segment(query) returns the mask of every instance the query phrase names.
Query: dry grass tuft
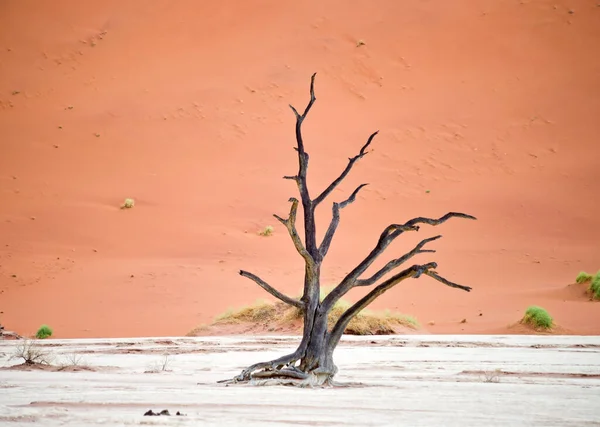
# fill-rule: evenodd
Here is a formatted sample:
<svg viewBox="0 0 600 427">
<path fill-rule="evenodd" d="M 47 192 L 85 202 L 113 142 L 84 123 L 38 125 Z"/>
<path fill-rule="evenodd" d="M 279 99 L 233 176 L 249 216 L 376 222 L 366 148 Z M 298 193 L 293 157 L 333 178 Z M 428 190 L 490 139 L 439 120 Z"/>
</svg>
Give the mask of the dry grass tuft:
<svg viewBox="0 0 600 427">
<path fill-rule="evenodd" d="M 257 300 L 253 305 L 244 307 L 237 310 L 230 309 L 224 313 L 216 317 L 213 324 L 224 323 L 256 322 L 274 321 L 277 320 L 278 309 L 276 305 L 262 300 Z"/>
<path fill-rule="evenodd" d="M 292 324 L 302 317 L 302 311 L 297 308 L 288 306 L 282 302 L 272 303 L 258 299 L 253 305 L 236 310 L 231 309 L 216 317 L 212 325 L 248 323 L 261 323 L 267 325 L 288 325 Z M 416 319 L 410 316 L 390 311 L 376 312 L 364 309 L 353 318 L 346 329 L 344 334 L 359 335 L 381 335 L 394 334 L 400 326 L 416 329 L 419 325 Z M 346 310 L 352 305 L 341 299 L 330 312 L 328 320 L 328 328 L 331 329 Z M 327 292 L 322 292 L 321 299 L 325 296 Z"/>
<path fill-rule="evenodd" d="M 397 326 L 404 326 L 415 330 L 419 325 L 417 321 L 414 317 L 395 312 L 388 310 L 381 312 L 375 312 L 365 309 L 355 316 L 349 323 L 344 333 L 352 335 L 384 335 L 395 334 Z M 329 314 L 328 323 L 328 327 L 332 328 L 342 315 L 351 305 L 348 301 L 340 300 L 333 308 Z"/>
</svg>

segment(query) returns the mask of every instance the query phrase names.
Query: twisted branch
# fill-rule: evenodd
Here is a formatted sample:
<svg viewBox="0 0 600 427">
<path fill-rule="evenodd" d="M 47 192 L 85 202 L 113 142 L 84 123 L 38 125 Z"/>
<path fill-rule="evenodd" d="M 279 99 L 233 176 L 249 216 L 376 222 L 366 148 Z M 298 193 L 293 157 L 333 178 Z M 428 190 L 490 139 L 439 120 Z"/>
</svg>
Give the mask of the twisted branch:
<svg viewBox="0 0 600 427">
<path fill-rule="evenodd" d="M 360 300 L 344 312 L 331 331 L 328 346 L 328 350 L 332 351 L 337 345 L 344 331 L 353 317 L 370 304 L 381 295 L 405 279 L 412 277 L 417 278 L 424 274 L 429 276 L 448 286 L 464 290 L 469 292 L 472 288 L 454 283 L 440 276 L 436 273 L 430 270 L 437 268 L 437 263 L 432 262 L 421 265 L 414 265 L 396 274 L 379 285 L 372 290 Z"/>
<path fill-rule="evenodd" d="M 441 224 L 451 218 L 456 217 L 475 220 L 475 217 L 464 213 L 450 212 L 437 219 L 421 217 L 414 218 L 403 224 L 390 224 L 381 234 L 377 244 L 367 257 L 345 277 L 337 287 L 332 290 L 324 300 L 322 304 L 322 310 L 328 310 L 344 295 L 355 286 L 359 278 L 386 249 L 396 238 L 406 231 L 418 231 L 420 228 L 418 224 L 424 223 L 434 226 Z"/>
<path fill-rule="evenodd" d="M 244 270 L 240 270 L 239 273 L 242 276 L 248 278 L 252 280 L 256 283 L 262 288 L 269 293 L 280 300 L 289 305 L 302 309 L 304 306 L 303 302 L 289 297 L 283 294 L 271 286 L 263 280 L 257 276 Z"/>
<path fill-rule="evenodd" d="M 433 253 L 436 250 L 424 250 L 423 247 L 428 243 L 443 237 L 440 235 L 425 239 L 424 239 L 409 252 L 400 257 L 389 262 L 377 272 L 369 278 L 356 281 L 356 286 L 371 286 L 392 270 L 403 264 L 414 256 L 418 254 L 429 252 Z"/>
</svg>

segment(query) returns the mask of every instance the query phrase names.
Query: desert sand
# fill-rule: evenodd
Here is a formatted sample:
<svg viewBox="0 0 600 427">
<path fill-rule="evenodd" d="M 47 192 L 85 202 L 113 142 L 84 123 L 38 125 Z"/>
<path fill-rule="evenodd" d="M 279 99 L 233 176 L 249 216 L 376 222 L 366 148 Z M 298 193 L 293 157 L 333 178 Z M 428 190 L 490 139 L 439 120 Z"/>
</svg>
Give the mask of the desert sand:
<svg viewBox="0 0 600 427">
<path fill-rule="evenodd" d="M 589 301 L 582 286 L 573 285 L 577 272 L 600 270 L 600 144 L 600 7 L 587 0 L 525 1 L 324 1 L 284 2 L 269 0 L 203 2 L 193 1 L 105 1 L 101 2 L 9 0 L 0 5 L 0 324 L 25 336 L 47 322 L 57 338 L 150 336 L 180 336 L 229 308 L 249 304 L 269 295 L 236 272 L 247 269 L 292 296 L 301 290 L 303 266 L 284 228 L 271 215 L 288 213 L 288 198 L 298 195 L 294 183 L 280 178 L 296 172 L 294 117 L 287 104 L 305 107 L 311 73 L 317 72 L 315 105 L 304 125 L 306 145 L 311 157 L 309 183 L 314 194 L 329 185 L 374 130 L 381 130 L 370 152 L 318 212 L 321 236 L 331 213 L 329 202 L 343 199 L 362 181 L 370 184 L 342 214 L 341 224 L 323 269 L 324 284 L 331 287 L 366 255 L 387 225 L 417 216 L 438 217 L 451 210 L 473 214 L 479 221 L 454 221 L 398 239 L 376 267 L 404 252 L 425 236 L 445 235 L 432 246 L 438 253 L 419 256 L 418 261 L 438 261 L 440 274 L 474 289 L 470 294 L 448 288 L 428 278 L 406 281 L 372 305 L 416 316 L 427 332 L 437 334 L 511 333 L 529 304 L 544 306 L 568 334 L 600 334 L 600 304 Z M 135 199 L 134 209 L 118 209 L 126 197 Z M 272 237 L 258 235 L 268 224 L 275 228 Z"/>
<path fill-rule="evenodd" d="M 564 336 L 486 336 L 419 335 L 407 337 L 345 337 L 336 353 L 340 382 L 354 387 L 327 389 L 304 389 L 284 387 L 225 386 L 216 382 L 236 375 L 250 362 L 269 359 L 294 349 L 299 340 L 287 337 L 258 337 L 87 339 L 53 340 L 41 343 L 43 351 L 52 357 L 54 366 L 67 365 L 60 369 L 25 370 L 18 367 L 19 360 L 7 360 L 14 352 L 15 341 L 0 341 L 0 424 L 8 426 L 40 424 L 45 426 L 84 425 L 176 425 L 321 426 L 439 426 L 598 426 L 600 410 L 594 403 L 600 387 L 600 370 L 598 364 L 599 337 Z M 142 416 L 149 410 L 157 412 L 168 409 L 171 416 Z"/>
</svg>

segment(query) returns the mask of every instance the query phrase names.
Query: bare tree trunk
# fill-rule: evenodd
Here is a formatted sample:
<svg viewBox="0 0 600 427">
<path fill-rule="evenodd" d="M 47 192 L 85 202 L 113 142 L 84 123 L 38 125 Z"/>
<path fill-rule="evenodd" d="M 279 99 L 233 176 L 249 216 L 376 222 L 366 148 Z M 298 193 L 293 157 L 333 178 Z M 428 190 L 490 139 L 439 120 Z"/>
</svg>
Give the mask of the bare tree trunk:
<svg viewBox="0 0 600 427">
<path fill-rule="evenodd" d="M 303 386 L 330 384 L 338 370 L 333 361 L 333 353 L 350 321 L 362 310 L 384 293 L 404 280 L 426 275 L 446 285 L 467 291 L 472 288 L 453 283 L 434 272 L 438 265 L 434 262 L 420 265 L 416 264 L 397 273 L 375 286 L 382 279 L 416 255 L 436 251 L 424 248 L 427 244 L 440 238 L 436 236 L 424 239 L 409 252 L 390 261 L 370 277 L 362 278 L 363 274 L 397 237 L 408 231 L 419 231 L 419 224 L 438 225 L 453 217 L 476 219 L 469 215 L 451 212 L 438 219 L 418 217 L 401 224 L 392 224 L 384 229 L 375 247 L 327 296 L 324 300 L 320 302 L 320 284 L 321 264 L 327 254 L 339 223 L 341 210 L 355 201 L 357 193 L 368 184 L 360 184 L 345 201 L 332 203 L 332 217 L 322 242 L 318 244 L 316 237 L 315 210 L 349 173 L 356 162 L 367 154 L 367 150 L 378 132 L 371 134 L 356 156 L 350 158 L 347 166 L 335 180 L 315 198 L 311 199 L 307 183 L 309 156 L 305 149 L 302 134 L 302 125 L 315 100 L 314 87 L 315 73 L 311 78 L 309 102 L 302 115 L 290 104 L 296 118 L 295 131 L 299 169 L 296 175 L 283 177 L 297 183 L 303 209 L 305 235 L 303 242 L 296 229 L 297 210 L 300 201 L 295 198 L 290 198 L 291 206 L 287 219 L 274 215 L 286 228 L 296 249 L 305 261 L 305 277 L 302 297 L 298 300 L 283 294 L 254 274 L 240 270 L 240 275 L 249 278 L 276 298 L 303 311 L 303 337 L 296 351 L 277 359 L 252 365 L 235 378 L 224 382 L 235 383 L 255 380 L 270 384 L 291 384 Z M 332 328 L 328 331 L 328 316 L 335 303 L 354 287 L 373 287 L 372 290 L 356 303 L 347 309 Z"/>
</svg>

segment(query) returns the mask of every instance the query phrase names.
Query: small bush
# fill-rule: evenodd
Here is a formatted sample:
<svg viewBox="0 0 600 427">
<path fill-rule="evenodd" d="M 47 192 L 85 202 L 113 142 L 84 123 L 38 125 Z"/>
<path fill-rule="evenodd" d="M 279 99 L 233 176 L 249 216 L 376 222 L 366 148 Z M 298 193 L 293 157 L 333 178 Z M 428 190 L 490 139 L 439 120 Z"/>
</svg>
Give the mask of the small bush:
<svg viewBox="0 0 600 427">
<path fill-rule="evenodd" d="M 593 276 L 583 271 L 582 271 L 577 275 L 576 280 L 576 282 L 580 284 L 592 280 Z"/>
<path fill-rule="evenodd" d="M 259 234 L 263 236 L 270 236 L 273 234 L 274 228 L 271 226 L 266 226 Z"/>
<path fill-rule="evenodd" d="M 64 368 L 65 367 L 82 367 L 87 366 L 84 360 L 82 355 L 75 353 L 68 353 L 64 358 L 64 362 L 60 365 Z"/>
<path fill-rule="evenodd" d="M 500 375 L 502 374 L 502 370 L 500 369 L 496 369 L 493 371 L 484 371 L 483 376 L 484 374 L 483 382 L 488 383 L 496 383 L 500 382 Z"/>
<path fill-rule="evenodd" d="M 537 329 L 550 329 L 553 325 L 553 320 L 549 313 L 544 309 L 540 307 L 535 306 L 528 307 L 522 320 L 523 323 L 531 325 Z"/>
<path fill-rule="evenodd" d="M 17 341 L 15 351 L 11 358 L 9 360 L 14 358 L 23 359 L 24 363 L 28 365 L 37 365 L 41 364 L 46 365 L 50 365 L 52 361 L 52 355 L 41 348 L 35 340 L 24 339 Z"/>
<path fill-rule="evenodd" d="M 36 338 L 41 339 L 45 339 L 51 337 L 53 333 L 53 330 L 47 325 L 42 325 L 38 330 L 36 333 Z"/>
<path fill-rule="evenodd" d="M 590 284 L 589 291 L 591 292 L 592 296 L 593 299 L 597 299 L 600 300 L 600 270 L 592 279 Z"/>
<path fill-rule="evenodd" d="M 130 209 L 134 207 L 135 203 L 134 199 L 130 198 L 126 198 L 121 206 L 121 209 Z"/>
</svg>

